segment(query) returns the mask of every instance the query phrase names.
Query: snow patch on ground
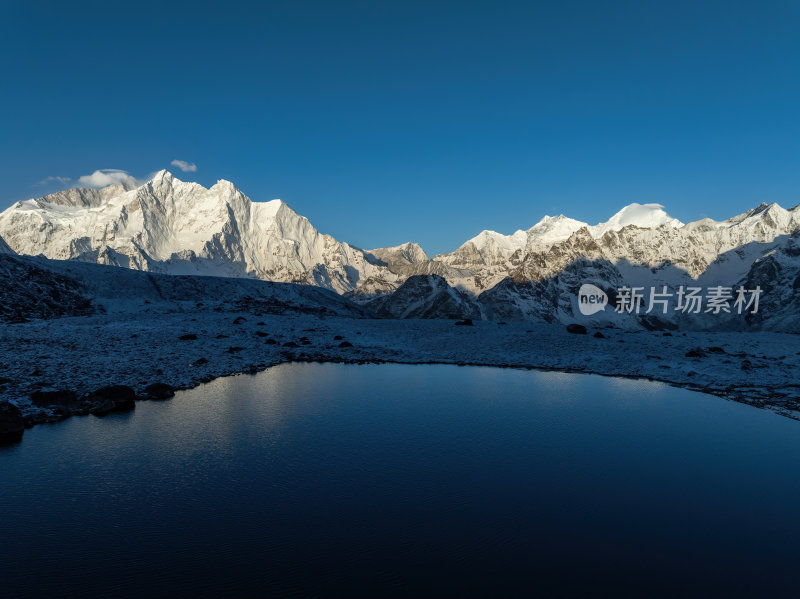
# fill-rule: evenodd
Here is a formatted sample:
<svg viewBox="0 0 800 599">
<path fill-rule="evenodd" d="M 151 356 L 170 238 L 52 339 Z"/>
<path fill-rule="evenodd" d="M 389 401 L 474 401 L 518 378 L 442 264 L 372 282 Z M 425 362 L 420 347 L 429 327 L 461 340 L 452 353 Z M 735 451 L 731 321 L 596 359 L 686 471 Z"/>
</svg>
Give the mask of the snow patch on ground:
<svg viewBox="0 0 800 599">
<path fill-rule="evenodd" d="M 187 389 L 217 377 L 261 370 L 285 361 L 313 361 L 447 363 L 545 369 L 653 379 L 769 409 L 793 417 L 800 417 L 800 387 L 795 376 L 800 363 L 800 336 L 774 333 L 672 333 L 603 329 L 604 338 L 567 333 L 562 325 L 478 322 L 473 326 L 454 326 L 453 321 L 359 319 L 301 314 L 255 314 L 251 312 L 225 312 L 201 310 L 148 315 L 146 319 L 132 313 L 100 314 L 19 323 L 0 327 L 0 399 L 16 404 L 33 422 L 58 418 L 28 400 L 32 391 L 66 389 L 82 394 L 112 384 L 132 386 L 139 394 L 149 383 L 161 382 Z M 700 357 L 686 357 L 689 350 L 699 350 Z M 197 340 L 180 340 L 186 334 L 197 335 Z M 342 340 L 353 345 L 341 347 Z"/>
</svg>

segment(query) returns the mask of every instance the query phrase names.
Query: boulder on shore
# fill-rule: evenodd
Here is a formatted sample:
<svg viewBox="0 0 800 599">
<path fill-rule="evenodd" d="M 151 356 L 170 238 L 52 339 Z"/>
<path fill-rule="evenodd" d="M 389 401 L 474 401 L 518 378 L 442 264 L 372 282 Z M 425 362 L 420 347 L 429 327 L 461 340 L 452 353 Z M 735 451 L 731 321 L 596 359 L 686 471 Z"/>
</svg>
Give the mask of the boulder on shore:
<svg viewBox="0 0 800 599">
<path fill-rule="evenodd" d="M 97 416 L 101 416 L 113 412 L 121 412 L 133 410 L 135 407 L 135 391 L 130 387 L 122 385 L 110 385 L 97 390 L 88 395 L 87 399 L 92 405 L 90 413 Z"/>
<path fill-rule="evenodd" d="M 155 400 L 169 399 L 175 395 L 175 389 L 170 385 L 158 382 L 147 386 L 144 390 L 144 396 L 146 399 Z"/>
<path fill-rule="evenodd" d="M 24 420 L 20 411 L 17 406 L 7 402 L 0 402 L 0 445 L 5 444 L 14 443 L 20 441 L 24 432 L 25 426 Z"/>
</svg>

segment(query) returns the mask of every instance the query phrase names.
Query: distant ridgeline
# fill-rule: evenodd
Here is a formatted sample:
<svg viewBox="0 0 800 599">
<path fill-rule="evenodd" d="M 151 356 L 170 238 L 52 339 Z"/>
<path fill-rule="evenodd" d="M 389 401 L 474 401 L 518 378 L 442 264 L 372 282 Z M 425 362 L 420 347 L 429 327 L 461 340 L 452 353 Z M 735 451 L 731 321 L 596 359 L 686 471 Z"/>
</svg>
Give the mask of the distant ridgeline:
<svg viewBox="0 0 800 599">
<path fill-rule="evenodd" d="M 226 180 L 208 189 L 161 171 L 141 187 L 114 185 L 99 189 L 72 189 L 14 204 L 0 216 L 0 256 L 20 255 L 92 263 L 171 275 L 205 275 L 311 285 L 332 291 L 365 308 L 357 313 L 397 318 L 460 318 L 539 321 L 661 329 L 775 330 L 800 332 L 800 249 L 797 245 L 800 210 L 765 204 L 722 222 L 705 219 L 685 224 L 669 216 L 659 204 L 629 204 L 606 222 L 591 226 L 565 216 L 545 217 L 532 227 L 507 235 L 485 230 L 450 253 L 428 257 L 417 243 L 364 251 L 320 232 L 282 201 L 254 202 Z M 590 284 L 607 298 L 602 308 L 589 310 L 581 305 L 579 289 Z"/>
</svg>

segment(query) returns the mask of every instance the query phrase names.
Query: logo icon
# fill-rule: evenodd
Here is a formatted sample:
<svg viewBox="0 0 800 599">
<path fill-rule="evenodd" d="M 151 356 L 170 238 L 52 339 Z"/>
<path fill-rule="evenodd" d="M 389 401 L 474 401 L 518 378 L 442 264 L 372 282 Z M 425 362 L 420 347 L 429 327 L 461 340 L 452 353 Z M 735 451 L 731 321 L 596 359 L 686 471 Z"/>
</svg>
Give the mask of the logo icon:
<svg viewBox="0 0 800 599">
<path fill-rule="evenodd" d="M 592 284 L 585 283 L 580 288 L 578 292 L 578 306 L 580 311 L 583 315 L 588 316 L 598 313 L 604 309 L 608 302 L 608 298 L 605 292 L 601 289 Z"/>
</svg>

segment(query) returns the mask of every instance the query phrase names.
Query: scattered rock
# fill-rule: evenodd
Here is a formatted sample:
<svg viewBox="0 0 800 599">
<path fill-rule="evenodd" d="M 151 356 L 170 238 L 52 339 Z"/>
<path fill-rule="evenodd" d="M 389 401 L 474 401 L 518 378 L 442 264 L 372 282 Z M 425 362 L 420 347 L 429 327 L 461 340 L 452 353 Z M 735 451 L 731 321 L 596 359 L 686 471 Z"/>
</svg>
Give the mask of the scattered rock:
<svg viewBox="0 0 800 599">
<path fill-rule="evenodd" d="M 174 388 L 170 385 L 163 383 L 153 383 L 144 388 L 144 392 L 145 398 L 152 400 L 159 400 L 168 399 L 174 396 L 175 392 Z"/>
<path fill-rule="evenodd" d="M 234 326 L 235 325 L 238 325 L 243 323 L 247 321 L 246 320 L 244 317 L 240 316 L 233 321 Z"/>
<path fill-rule="evenodd" d="M 255 331 L 255 335 L 259 337 L 267 337 L 268 335 L 269 334 L 263 331 Z"/>
<path fill-rule="evenodd" d="M 208 363 L 207 359 L 203 357 L 199 358 L 199 359 L 192 363 L 193 366 L 200 366 Z"/>
<path fill-rule="evenodd" d="M 585 326 L 577 323 L 567 324 L 566 328 L 567 332 L 574 334 L 587 334 L 587 330 Z"/>
<path fill-rule="evenodd" d="M 298 347 L 300 346 L 296 343 L 292 341 L 290 341 L 283 343 L 283 346 L 286 347 Z"/>
<path fill-rule="evenodd" d="M 468 318 L 463 320 L 459 320 L 455 322 L 455 326 L 473 326 L 473 320 Z"/>
<path fill-rule="evenodd" d="M 702 349 L 698 348 L 694 348 L 685 353 L 685 357 L 705 357 L 705 353 Z"/>
<path fill-rule="evenodd" d="M 672 333 L 668 332 L 664 332 L 662 335 L 662 336 L 669 337 L 673 336 Z"/>
<path fill-rule="evenodd" d="M 279 342 L 273 338 L 268 338 L 270 339 L 266 339 L 265 343 L 269 345 L 275 345 Z"/>
<path fill-rule="evenodd" d="M 299 343 L 303 345 L 308 345 L 312 344 L 311 340 L 304 336 L 299 339 Z"/>
<path fill-rule="evenodd" d="M 243 350 L 245 348 L 236 346 L 232 346 L 227 349 L 227 353 L 237 353 Z"/>
<path fill-rule="evenodd" d="M 602 333 L 603 332 L 598 331 L 593 334 L 593 337 L 603 339 L 607 337 Z"/>
<path fill-rule="evenodd" d="M 221 333 L 217 335 L 216 336 L 217 339 L 222 339 L 227 338 L 230 336 Z"/>
<path fill-rule="evenodd" d="M 751 370 L 753 367 L 752 361 L 746 359 L 742 361 L 741 365 L 741 369 L 744 370 Z"/>
<path fill-rule="evenodd" d="M 343 340 L 343 336 L 339 335 L 335 335 L 334 338 L 334 340 L 338 341 Z"/>
<path fill-rule="evenodd" d="M 709 347 L 705 350 L 709 353 L 716 354 L 726 354 L 725 350 L 721 347 L 713 346 L 714 347 Z"/>
<path fill-rule="evenodd" d="M 179 336 L 179 340 L 185 341 L 192 340 L 197 340 L 198 338 L 196 334 L 186 334 Z"/>
<path fill-rule="evenodd" d="M 337 346 L 340 348 L 346 348 L 353 347 L 353 344 L 347 341 L 343 341 Z"/>
</svg>

